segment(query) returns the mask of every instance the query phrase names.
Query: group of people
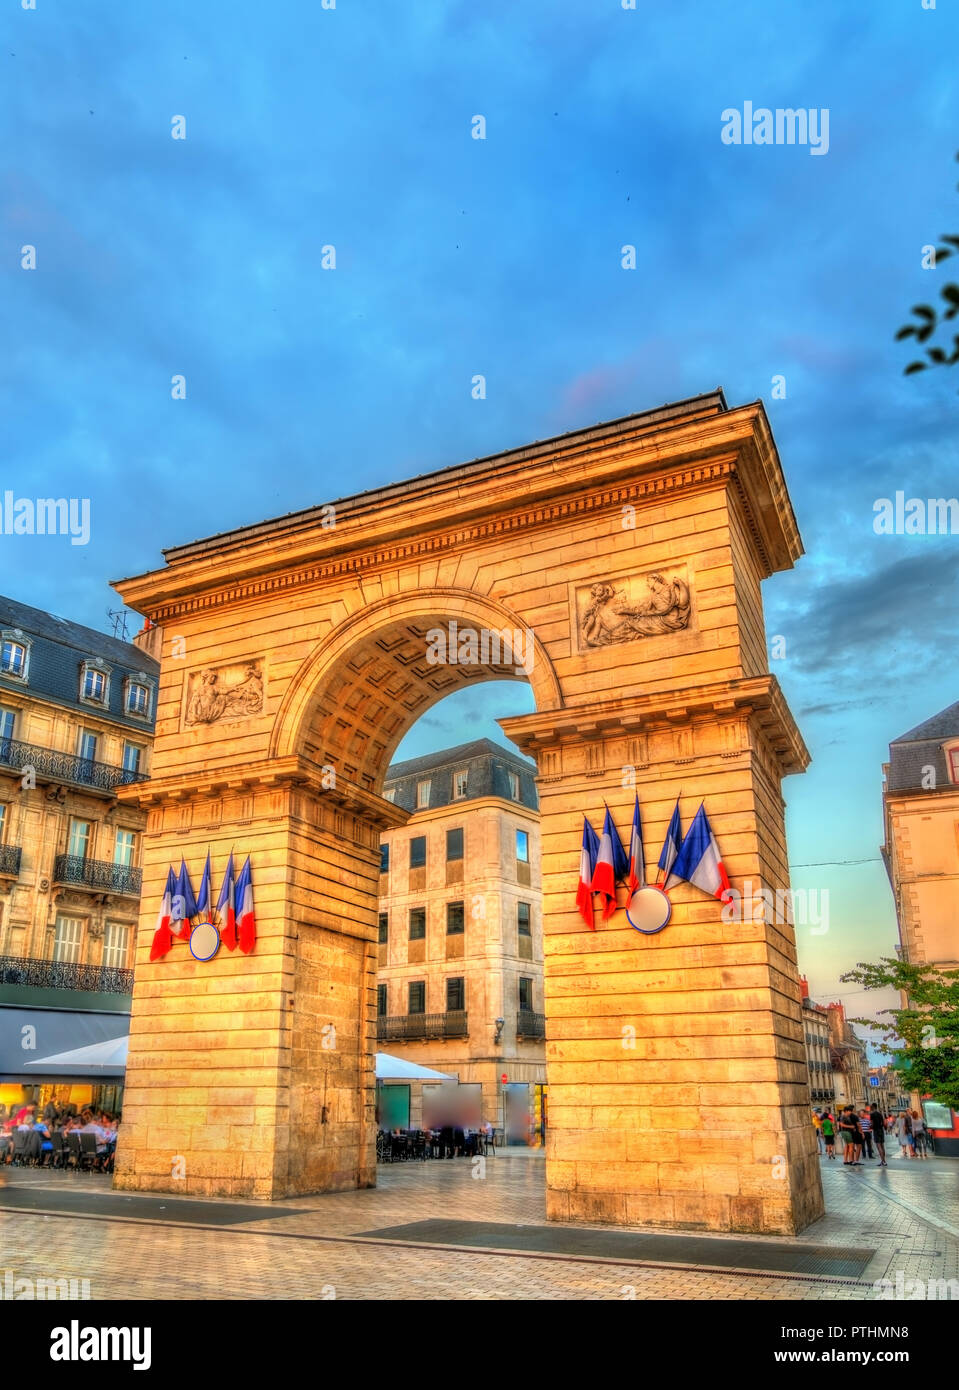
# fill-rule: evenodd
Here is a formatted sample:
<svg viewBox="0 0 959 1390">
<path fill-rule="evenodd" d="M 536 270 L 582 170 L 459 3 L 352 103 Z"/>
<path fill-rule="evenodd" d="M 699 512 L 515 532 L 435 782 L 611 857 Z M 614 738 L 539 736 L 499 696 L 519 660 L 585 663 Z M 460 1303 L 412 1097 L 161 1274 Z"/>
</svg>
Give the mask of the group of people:
<svg viewBox="0 0 959 1390">
<path fill-rule="evenodd" d="M 886 1152 L 887 1138 L 898 1140 L 903 1158 L 928 1158 L 928 1132 L 923 1119 L 915 1110 L 902 1112 L 897 1116 L 884 1116 L 877 1106 L 863 1107 L 858 1111 L 849 1104 L 835 1112 L 818 1108 L 814 1110 L 812 1118 L 816 1133 L 819 1152 L 831 1161 L 835 1159 L 837 1135 L 842 1137 L 843 1166 L 862 1166 L 863 1151 L 870 1160 L 877 1155 L 880 1167 L 887 1167 Z"/>
<path fill-rule="evenodd" d="M 476 1128 L 452 1126 L 414 1130 L 394 1129 L 390 1131 L 381 1130 L 377 1147 L 378 1159 L 391 1162 L 397 1158 L 454 1158 L 458 1156 L 471 1157 L 495 1147 L 495 1130 L 488 1122 Z"/>
<path fill-rule="evenodd" d="M 35 1140 L 26 1148 L 31 1160 L 41 1166 L 53 1165 L 55 1149 L 54 1135 L 58 1134 L 64 1138 L 72 1132 L 94 1134 L 96 1147 L 95 1168 L 101 1171 L 112 1171 L 118 1131 L 119 1117 L 87 1107 L 81 1109 L 70 1103 L 59 1105 L 51 1100 L 39 1114 L 36 1105 L 30 1104 L 8 1108 L 0 1102 L 0 1164 L 12 1164 L 15 1148 L 15 1138 L 18 1133 L 37 1134 L 39 1142 Z"/>
</svg>

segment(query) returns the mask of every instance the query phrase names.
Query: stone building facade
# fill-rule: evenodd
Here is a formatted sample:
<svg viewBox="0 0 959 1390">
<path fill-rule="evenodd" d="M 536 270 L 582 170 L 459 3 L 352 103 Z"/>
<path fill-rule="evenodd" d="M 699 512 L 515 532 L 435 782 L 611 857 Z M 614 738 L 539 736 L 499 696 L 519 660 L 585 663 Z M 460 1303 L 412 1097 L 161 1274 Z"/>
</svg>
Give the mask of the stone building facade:
<svg viewBox="0 0 959 1390">
<path fill-rule="evenodd" d="M 137 807 L 117 803 L 116 787 L 147 776 L 153 732 L 158 674 L 158 662 L 135 646 L 5 598 L 0 598 L 0 880 L 5 890 L 0 905 L 0 955 L 84 966 L 126 968 L 132 966 L 140 887 L 140 839 L 146 817 Z"/>
<path fill-rule="evenodd" d="M 885 836 L 882 851 L 894 897 L 903 958 L 914 963 L 927 962 L 949 969 L 959 966 L 959 701 L 890 743 L 889 762 L 884 765 L 883 810 Z"/>
<path fill-rule="evenodd" d="M 832 1070 L 832 1080 L 836 1106 L 851 1104 L 858 1110 L 869 1100 L 868 1062 L 865 1044 L 857 1035 L 845 1015 L 845 1010 L 842 1002 L 832 1002 L 827 1007 Z"/>
<path fill-rule="evenodd" d="M 390 766 L 384 784 L 384 797 L 411 814 L 406 826 L 383 834 L 378 928 L 377 1047 L 457 1077 L 455 1087 L 387 1086 L 381 1094 L 381 1124 L 406 1122 L 414 1127 L 458 1111 L 471 1123 L 488 1122 L 515 1142 L 542 1137 L 545 1068 L 541 862 L 535 764 L 486 739 Z"/>
<path fill-rule="evenodd" d="M 802 996 L 802 1014 L 811 1100 L 814 1106 L 832 1105 L 836 1098 L 832 1066 L 828 1010 L 809 998 L 808 980 L 803 976 L 800 981 Z"/>
<path fill-rule="evenodd" d="M 959 701 L 936 714 L 891 742 L 888 762 L 884 766 L 883 800 L 884 840 L 882 852 L 894 898 L 902 959 L 917 964 L 926 963 L 946 970 L 959 967 Z M 940 1153 L 959 1156 L 959 1113 L 939 1106 L 926 1112 Z M 924 1101 L 917 1092 L 911 1094 L 911 1108 L 919 1110 Z"/>
</svg>

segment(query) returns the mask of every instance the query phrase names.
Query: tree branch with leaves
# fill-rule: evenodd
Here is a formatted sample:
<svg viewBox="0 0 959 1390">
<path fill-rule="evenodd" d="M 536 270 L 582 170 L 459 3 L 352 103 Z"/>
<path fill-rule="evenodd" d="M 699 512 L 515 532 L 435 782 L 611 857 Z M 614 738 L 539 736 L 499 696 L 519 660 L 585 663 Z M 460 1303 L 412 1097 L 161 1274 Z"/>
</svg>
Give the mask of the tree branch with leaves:
<svg viewBox="0 0 959 1390">
<path fill-rule="evenodd" d="M 945 307 L 939 311 L 930 304 L 914 305 L 910 312 L 917 321 L 903 326 L 894 336 L 898 342 L 913 336 L 919 344 L 924 344 L 947 323 L 959 316 L 959 284 L 947 283 L 939 293 Z M 951 347 L 936 345 L 924 349 L 929 362 L 918 359 L 911 362 L 904 368 L 904 374 L 913 374 L 933 366 L 951 366 L 959 363 L 959 334 L 954 334 Z M 939 263 L 959 251 L 959 236 L 943 235 L 940 239 L 943 245 L 930 248 L 929 268 L 937 268 Z"/>
<path fill-rule="evenodd" d="M 888 1016 L 888 1022 L 859 1018 L 853 1021 L 883 1035 L 881 1041 L 874 1041 L 875 1049 L 890 1059 L 890 1064 L 908 1088 L 959 1111 L 959 970 L 944 970 L 925 964 L 915 964 L 894 958 L 882 958 L 877 964 L 861 963 L 841 977 L 844 982 L 855 982 L 868 991 L 893 987 L 906 996 L 907 1006 L 882 1010 L 879 1014 Z"/>
</svg>

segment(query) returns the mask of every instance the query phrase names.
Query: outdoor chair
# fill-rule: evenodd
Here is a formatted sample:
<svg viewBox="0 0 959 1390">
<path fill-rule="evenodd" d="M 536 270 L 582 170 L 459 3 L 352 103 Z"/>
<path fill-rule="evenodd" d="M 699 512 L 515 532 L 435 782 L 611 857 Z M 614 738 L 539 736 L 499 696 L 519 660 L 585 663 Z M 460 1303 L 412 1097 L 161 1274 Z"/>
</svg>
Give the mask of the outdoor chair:
<svg viewBox="0 0 959 1390">
<path fill-rule="evenodd" d="M 79 1172 L 81 1165 L 81 1155 L 80 1136 L 74 1131 L 69 1131 L 65 1137 L 67 1154 L 67 1166 L 74 1172 Z"/>
<path fill-rule="evenodd" d="M 12 1166 L 24 1166 L 26 1161 L 27 1141 L 29 1137 L 29 1131 L 18 1130 L 14 1132 L 13 1145 Z"/>
<path fill-rule="evenodd" d="M 51 1160 L 51 1166 L 55 1168 L 61 1168 L 65 1166 L 67 1157 L 64 1141 L 64 1137 L 60 1131 L 51 1131 L 51 1138 L 53 1146 Z"/>
<path fill-rule="evenodd" d="M 80 1167 L 92 1170 L 96 1167 L 98 1159 L 96 1136 L 91 1133 L 80 1132 L 78 1136 L 80 1145 Z"/>
<path fill-rule="evenodd" d="M 27 1166 L 39 1166 L 42 1153 L 42 1135 L 37 1131 L 31 1130 L 25 1134 L 24 1161 Z"/>
</svg>

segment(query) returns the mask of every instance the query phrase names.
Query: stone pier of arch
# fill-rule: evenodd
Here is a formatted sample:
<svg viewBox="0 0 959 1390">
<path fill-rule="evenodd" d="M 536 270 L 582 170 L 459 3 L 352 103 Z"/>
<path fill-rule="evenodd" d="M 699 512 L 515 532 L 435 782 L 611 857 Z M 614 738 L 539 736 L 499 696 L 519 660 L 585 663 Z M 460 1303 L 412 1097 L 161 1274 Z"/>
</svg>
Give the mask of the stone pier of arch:
<svg viewBox="0 0 959 1390">
<path fill-rule="evenodd" d="M 657 937 L 640 937 L 621 913 L 590 931 L 574 907 L 583 813 L 599 825 L 605 801 L 625 834 L 639 793 L 648 862 L 654 861 L 678 793 L 687 819 L 703 797 L 733 883 L 788 888 L 782 778 L 803 770 L 809 757 L 768 664 L 760 584 L 800 558 L 801 544 L 774 441 L 760 403 L 729 409 L 719 392 L 364 494 L 322 507 L 166 551 L 163 567 L 115 585 L 126 603 L 162 629 L 162 662 L 150 782 L 121 790 L 148 810 L 124 1115 L 114 1183 L 119 1189 L 268 1199 L 374 1185 L 376 940 L 380 834 L 407 817 L 379 794 L 392 753 L 412 723 L 442 697 L 478 679 L 529 679 L 536 712 L 501 721 L 509 737 L 537 762 L 541 807 L 549 1125 L 546 1167 L 549 1217 L 559 1220 L 794 1234 L 823 1212 L 809 1107 L 794 934 L 788 922 L 724 921 L 718 904 L 686 885 L 675 890 L 672 923 Z M 203 964 L 181 942 L 155 963 L 148 956 L 167 867 L 184 857 L 196 878 L 210 849 L 217 883 L 230 851 L 252 857 L 259 938 L 250 956 L 225 949 Z M 427 633 L 456 619 L 460 629 L 529 632 L 533 659 L 524 673 L 507 659 L 484 667 L 431 663 Z M 644 612 L 652 575 L 679 597 L 666 626 L 622 619 Z"/>
</svg>

